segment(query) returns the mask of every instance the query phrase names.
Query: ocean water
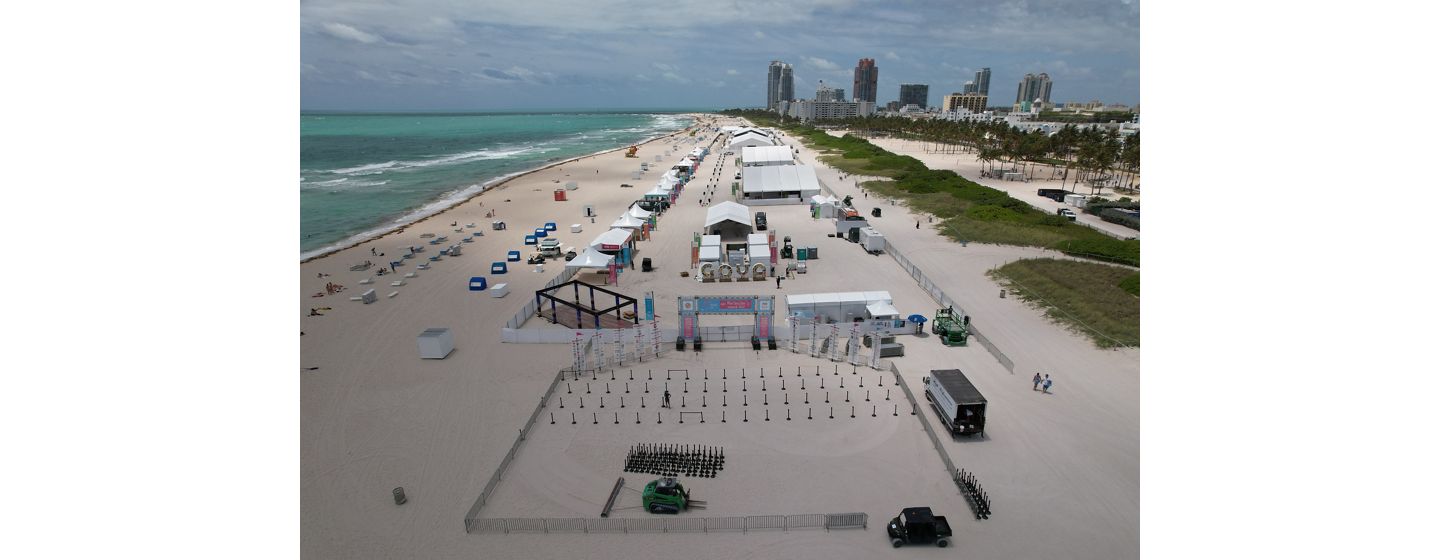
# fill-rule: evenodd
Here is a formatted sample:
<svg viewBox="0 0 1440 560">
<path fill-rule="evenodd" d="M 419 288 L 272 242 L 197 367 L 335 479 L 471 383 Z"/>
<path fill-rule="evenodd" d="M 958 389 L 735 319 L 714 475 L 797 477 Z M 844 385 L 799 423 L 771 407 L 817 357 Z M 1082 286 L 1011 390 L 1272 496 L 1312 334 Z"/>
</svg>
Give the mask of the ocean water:
<svg viewBox="0 0 1440 560">
<path fill-rule="evenodd" d="M 677 114 L 653 113 L 437 114 L 370 114 L 302 113 L 300 172 L 301 235 L 300 250 L 302 259 L 414 221 L 478 192 L 501 179 L 552 162 L 624 146 L 689 126 L 691 119 Z"/>
</svg>

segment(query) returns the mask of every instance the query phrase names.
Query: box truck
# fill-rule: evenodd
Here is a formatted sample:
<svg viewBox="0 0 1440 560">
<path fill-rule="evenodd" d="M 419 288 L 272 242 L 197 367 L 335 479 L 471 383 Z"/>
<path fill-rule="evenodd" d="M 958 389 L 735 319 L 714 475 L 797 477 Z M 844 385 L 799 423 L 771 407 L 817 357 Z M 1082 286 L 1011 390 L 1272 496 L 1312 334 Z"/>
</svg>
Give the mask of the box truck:
<svg viewBox="0 0 1440 560">
<path fill-rule="evenodd" d="M 942 422 L 953 434 L 962 435 L 984 434 L 987 401 L 959 369 L 949 369 L 947 370 L 931 370 L 929 377 L 924 378 L 926 398 L 936 410 Z"/>
</svg>

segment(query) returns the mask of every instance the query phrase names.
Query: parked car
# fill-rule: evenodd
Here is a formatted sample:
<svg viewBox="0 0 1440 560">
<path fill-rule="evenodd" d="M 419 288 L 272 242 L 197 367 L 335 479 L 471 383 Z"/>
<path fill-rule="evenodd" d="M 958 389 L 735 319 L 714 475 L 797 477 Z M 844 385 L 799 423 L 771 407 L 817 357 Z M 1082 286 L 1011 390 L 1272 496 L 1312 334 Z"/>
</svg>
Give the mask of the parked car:
<svg viewBox="0 0 1440 560">
<path fill-rule="evenodd" d="M 756 230 L 763 231 L 767 230 L 767 220 L 765 212 L 757 212 L 755 216 L 755 224 Z"/>
<path fill-rule="evenodd" d="M 1066 218 L 1071 221 L 1075 221 L 1077 218 L 1076 214 L 1071 210 L 1067 208 L 1061 208 L 1057 210 L 1057 214 L 1061 216 Z"/>
</svg>

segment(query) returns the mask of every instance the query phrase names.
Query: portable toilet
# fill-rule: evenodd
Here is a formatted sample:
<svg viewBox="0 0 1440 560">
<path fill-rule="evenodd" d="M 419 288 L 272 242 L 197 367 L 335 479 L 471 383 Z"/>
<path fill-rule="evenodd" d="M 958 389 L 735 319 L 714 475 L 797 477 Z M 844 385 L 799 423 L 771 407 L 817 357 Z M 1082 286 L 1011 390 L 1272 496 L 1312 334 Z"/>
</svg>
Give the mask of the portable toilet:
<svg viewBox="0 0 1440 560">
<path fill-rule="evenodd" d="M 512 262 L 516 262 L 520 261 L 521 257 L 520 251 L 516 250 L 512 250 L 507 253 L 507 261 Z"/>
<path fill-rule="evenodd" d="M 492 262 L 491 273 L 494 274 L 503 274 L 507 273 L 508 269 L 506 262 L 502 261 L 496 261 Z"/>
<path fill-rule="evenodd" d="M 469 291 L 485 291 L 487 288 L 487 281 L 485 277 L 479 276 L 471 277 L 469 283 L 468 282 Z"/>
<path fill-rule="evenodd" d="M 557 231 L 557 226 L 556 222 L 546 222 L 543 228 L 547 231 Z"/>
</svg>

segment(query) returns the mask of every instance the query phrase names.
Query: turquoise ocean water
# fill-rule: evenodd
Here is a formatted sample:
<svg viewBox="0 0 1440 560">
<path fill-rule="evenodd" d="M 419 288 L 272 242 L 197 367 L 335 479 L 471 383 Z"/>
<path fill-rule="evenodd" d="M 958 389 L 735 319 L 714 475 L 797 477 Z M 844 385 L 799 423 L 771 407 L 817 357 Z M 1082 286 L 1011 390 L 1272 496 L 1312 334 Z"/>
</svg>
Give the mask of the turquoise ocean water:
<svg viewBox="0 0 1440 560">
<path fill-rule="evenodd" d="M 301 206 L 300 249 L 302 258 L 410 223 L 478 192 L 497 180 L 553 162 L 623 146 L 689 126 L 692 120 L 676 113 L 617 113 L 469 114 L 374 114 L 306 113 L 301 114 L 300 201 Z"/>
</svg>

